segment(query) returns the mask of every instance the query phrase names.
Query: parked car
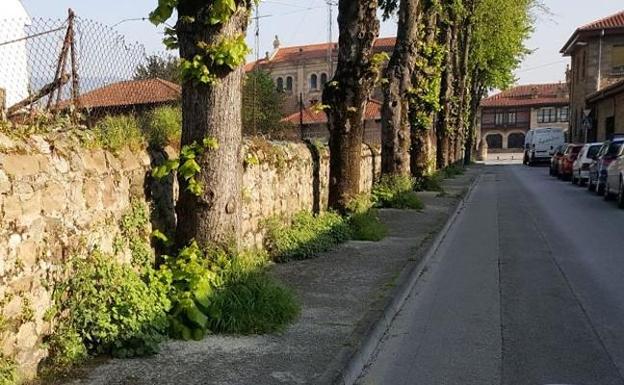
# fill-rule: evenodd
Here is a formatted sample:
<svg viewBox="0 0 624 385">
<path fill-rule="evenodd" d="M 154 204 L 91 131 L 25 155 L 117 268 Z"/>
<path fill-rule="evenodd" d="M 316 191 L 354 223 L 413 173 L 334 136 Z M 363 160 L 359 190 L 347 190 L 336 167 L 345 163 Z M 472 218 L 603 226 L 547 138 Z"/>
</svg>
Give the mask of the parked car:
<svg viewBox="0 0 624 385">
<path fill-rule="evenodd" d="M 558 174 L 563 180 L 567 180 L 571 179 L 573 172 L 573 164 L 576 160 L 583 146 L 582 144 L 570 144 L 566 149 L 559 163 L 559 167 Z"/>
<path fill-rule="evenodd" d="M 592 162 L 595 159 L 603 144 L 602 142 L 596 142 L 594 143 L 588 143 L 584 145 L 579 154 L 572 167 L 572 176 L 571 180 L 573 184 L 578 184 L 582 186 L 588 181 L 589 177 L 589 169 Z"/>
<path fill-rule="evenodd" d="M 619 137 L 609 141 L 605 142 L 597 157 L 596 161 L 590 165 L 590 177 L 588 183 L 588 189 L 592 191 L 596 191 L 598 195 L 604 195 L 608 172 L 607 169 L 610 164 L 619 156 L 624 145 L 624 138 Z"/>
<path fill-rule="evenodd" d="M 604 191 L 604 196 L 607 201 L 614 197 L 617 197 L 618 206 L 624 210 L 624 143 L 623 141 L 617 158 L 610 163 L 607 168 L 607 173 Z"/>
<path fill-rule="evenodd" d="M 559 170 L 559 164 L 564 154 L 566 149 L 569 144 L 565 143 L 560 145 L 556 147 L 551 158 L 550 167 L 550 175 L 553 176 L 558 176 Z"/>
<path fill-rule="evenodd" d="M 598 152 L 594 158 L 590 163 L 589 170 L 589 177 L 587 183 L 587 187 L 589 191 L 595 191 L 598 180 L 599 170 L 602 156 L 603 156 L 609 147 L 611 141 L 605 141 Z"/>
<path fill-rule="evenodd" d="M 566 141 L 563 129 L 553 128 L 530 129 L 525 138 L 524 155 L 524 164 L 531 166 L 537 163 L 550 161 L 555 149 Z"/>
</svg>

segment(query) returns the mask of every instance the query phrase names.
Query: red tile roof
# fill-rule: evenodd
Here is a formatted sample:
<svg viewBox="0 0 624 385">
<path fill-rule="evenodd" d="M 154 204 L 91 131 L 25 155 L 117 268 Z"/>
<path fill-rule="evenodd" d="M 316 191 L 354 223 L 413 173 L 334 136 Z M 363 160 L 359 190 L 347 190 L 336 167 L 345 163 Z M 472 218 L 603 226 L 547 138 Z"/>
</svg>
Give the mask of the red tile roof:
<svg viewBox="0 0 624 385">
<path fill-rule="evenodd" d="M 550 84 L 533 84 L 517 86 L 494 95 L 482 100 L 481 107 L 532 107 L 554 105 L 563 105 L 569 103 L 569 95 L 567 85 L 563 83 L 554 83 Z"/>
<path fill-rule="evenodd" d="M 616 28 L 620 28 L 624 27 L 624 10 L 623 10 L 615 14 L 592 22 L 578 28 L 579 31 L 600 30 L 605 29 Z"/>
<path fill-rule="evenodd" d="M 155 79 L 124 81 L 116 83 L 84 93 L 79 98 L 79 105 L 83 108 L 96 108 L 156 104 L 176 101 L 180 99 L 181 95 L 181 89 L 180 85 L 161 79 L 155 77 Z"/>
<path fill-rule="evenodd" d="M 258 66 L 262 66 L 268 64 L 272 64 L 290 62 L 302 60 L 327 59 L 328 51 L 332 45 L 334 54 L 337 48 L 337 43 L 322 43 L 318 44 L 306 45 L 278 48 L 270 59 L 262 59 L 257 62 L 248 63 L 245 67 L 246 72 L 253 70 Z M 374 52 L 388 52 L 392 51 L 396 42 L 396 37 L 377 38 L 374 47 Z"/>
<path fill-rule="evenodd" d="M 312 124 L 327 124 L 327 116 L 325 112 L 321 111 L 317 111 L 312 108 L 312 106 L 310 106 L 303 110 L 303 124 L 307 125 Z M 381 119 L 381 102 L 374 100 L 370 100 L 365 111 L 365 120 L 376 120 Z M 300 121 L 300 113 L 297 112 L 281 120 L 283 121 L 299 125 Z"/>
<path fill-rule="evenodd" d="M 624 33 L 624 10 L 601 19 L 597 20 L 577 28 L 562 48 L 560 52 L 565 55 L 569 55 L 571 50 L 575 45 L 576 42 L 580 35 L 590 36 L 594 36 L 604 30 L 607 33 Z"/>
</svg>

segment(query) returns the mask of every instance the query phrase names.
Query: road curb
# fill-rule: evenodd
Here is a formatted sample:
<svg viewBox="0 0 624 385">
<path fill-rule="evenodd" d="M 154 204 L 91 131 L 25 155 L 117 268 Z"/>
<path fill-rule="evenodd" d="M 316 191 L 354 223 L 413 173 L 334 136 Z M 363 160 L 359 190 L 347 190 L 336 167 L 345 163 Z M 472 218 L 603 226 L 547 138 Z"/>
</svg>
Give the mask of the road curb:
<svg viewBox="0 0 624 385">
<path fill-rule="evenodd" d="M 458 218 L 465 208 L 467 201 L 472 194 L 474 189 L 483 174 L 479 173 L 471 183 L 463 197 L 459 201 L 454 211 L 434 239 L 421 261 L 412 266 L 408 266 L 400 273 L 394 290 L 389 296 L 389 300 L 377 320 L 370 327 L 364 338 L 358 343 L 356 349 L 347 349 L 340 354 L 338 359 L 343 356 L 346 363 L 339 372 L 330 381 L 324 382 L 333 385 L 353 385 L 359 377 L 372 357 L 386 333 L 407 299 L 428 264 L 437 251 Z"/>
</svg>

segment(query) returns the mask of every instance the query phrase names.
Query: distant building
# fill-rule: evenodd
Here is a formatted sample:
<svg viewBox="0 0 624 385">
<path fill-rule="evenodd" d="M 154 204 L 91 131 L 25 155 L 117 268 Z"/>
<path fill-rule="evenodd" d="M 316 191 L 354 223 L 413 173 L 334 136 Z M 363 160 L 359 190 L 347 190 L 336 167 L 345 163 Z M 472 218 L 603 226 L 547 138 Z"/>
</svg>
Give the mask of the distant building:
<svg viewBox="0 0 624 385">
<path fill-rule="evenodd" d="M 571 139 L 575 141 L 582 141 L 586 139 L 590 141 L 603 140 L 613 133 L 618 132 L 624 133 L 624 121 L 615 117 L 622 116 L 622 112 L 616 113 L 616 110 L 624 107 L 609 106 L 605 100 L 618 100 L 616 96 L 618 88 L 615 84 L 624 80 L 624 11 L 621 12 L 580 27 L 574 32 L 561 50 L 562 55 L 571 57 L 571 67 L 568 73 L 568 80 L 570 87 Z"/>
<path fill-rule="evenodd" d="M 323 111 L 316 110 L 310 106 L 283 119 L 284 122 L 290 123 L 297 128 L 294 130 L 300 135 L 290 135 L 290 137 L 298 137 L 306 139 L 328 139 L 329 133 L 327 123 L 327 114 Z M 364 142 L 371 144 L 380 144 L 381 140 L 381 102 L 372 99 L 368 104 L 365 112 L 364 135 Z"/>
<path fill-rule="evenodd" d="M 555 83 L 553 84 L 538 84 L 517 86 L 487 98 L 481 102 L 480 111 L 480 132 L 481 138 L 485 138 L 489 149 L 499 150 L 508 149 L 523 149 L 525 136 L 530 129 L 539 128 L 561 128 L 568 131 L 569 123 L 569 98 L 567 85 L 563 83 Z"/>
<path fill-rule="evenodd" d="M 81 94 L 78 99 L 78 104 L 80 108 L 88 111 L 89 117 L 96 119 L 101 116 L 108 115 L 131 113 L 139 113 L 149 109 L 164 105 L 170 105 L 179 102 L 181 95 L 181 89 L 180 85 L 158 78 L 153 79 L 125 81 L 115 83 Z M 69 104 L 69 100 L 62 103 L 61 108 L 67 108 Z"/>
<path fill-rule="evenodd" d="M 245 68 L 246 73 L 258 69 L 266 71 L 271 74 L 278 89 L 284 92 L 288 95 L 285 105 L 284 116 L 291 115 L 299 110 L 300 95 L 304 103 L 304 108 L 321 99 L 323 87 L 333 76 L 337 61 L 337 43 L 327 43 L 287 47 L 282 47 L 277 36 L 274 42 L 274 51 L 261 60 L 247 64 Z M 393 37 L 377 39 L 374 46 L 374 51 L 392 53 L 396 41 Z M 373 97 L 377 99 L 381 98 L 380 90 L 376 90 Z"/>
<path fill-rule="evenodd" d="M 4 104 L 0 99 L 0 108 L 7 108 L 24 99 L 29 96 L 29 83 L 30 79 L 28 67 L 27 41 L 23 40 L 27 35 L 27 28 L 30 24 L 31 20 L 23 5 L 20 0 L 2 0 L 0 16 L 0 88 L 4 90 L 5 97 Z"/>
</svg>

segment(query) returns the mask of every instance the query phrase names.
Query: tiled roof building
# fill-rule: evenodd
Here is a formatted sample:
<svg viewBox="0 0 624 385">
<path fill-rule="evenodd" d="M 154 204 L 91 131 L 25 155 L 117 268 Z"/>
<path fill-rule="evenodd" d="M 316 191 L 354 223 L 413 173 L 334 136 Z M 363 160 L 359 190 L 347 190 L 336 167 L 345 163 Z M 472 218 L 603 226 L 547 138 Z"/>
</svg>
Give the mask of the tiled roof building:
<svg viewBox="0 0 624 385">
<path fill-rule="evenodd" d="M 486 140 L 490 149 L 519 149 L 523 147 L 526 133 L 531 129 L 543 127 L 568 129 L 569 112 L 569 95 L 567 85 L 563 83 L 553 83 L 551 84 L 534 84 L 517 86 L 484 99 L 481 103 L 480 126 L 481 137 Z"/>
</svg>

